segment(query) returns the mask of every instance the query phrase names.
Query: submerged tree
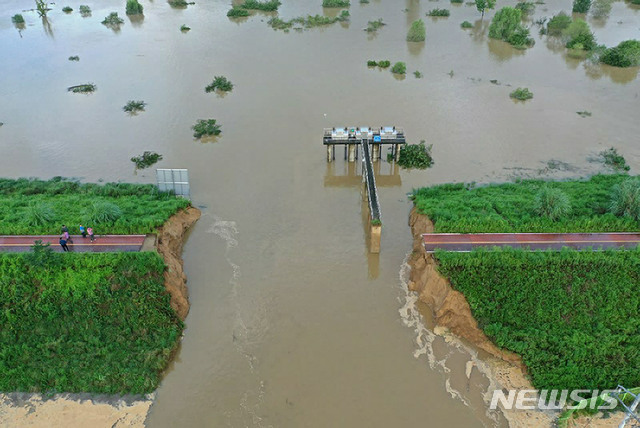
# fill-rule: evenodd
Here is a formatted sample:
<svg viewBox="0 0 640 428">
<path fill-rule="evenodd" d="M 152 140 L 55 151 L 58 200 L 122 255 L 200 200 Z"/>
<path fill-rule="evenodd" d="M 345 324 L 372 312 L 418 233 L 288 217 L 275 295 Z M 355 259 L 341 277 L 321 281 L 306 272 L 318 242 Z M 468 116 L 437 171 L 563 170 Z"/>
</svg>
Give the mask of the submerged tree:
<svg viewBox="0 0 640 428">
<path fill-rule="evenodd" d="M 496 0 L 475 0 L 476 7 L 478 11 L 482 13 L 482 17 L 483 19 L 486 10 L 495 8 Z"/>
<path fill-rule="evenodd" d="M 426 30 L 424 22 L 422 19 L 420 19 L 413 22 L 408 32 L 407 37 L 407 41 L 412 42 L 421 42 L 425 41 L 426 37 Z"/>
</svg>

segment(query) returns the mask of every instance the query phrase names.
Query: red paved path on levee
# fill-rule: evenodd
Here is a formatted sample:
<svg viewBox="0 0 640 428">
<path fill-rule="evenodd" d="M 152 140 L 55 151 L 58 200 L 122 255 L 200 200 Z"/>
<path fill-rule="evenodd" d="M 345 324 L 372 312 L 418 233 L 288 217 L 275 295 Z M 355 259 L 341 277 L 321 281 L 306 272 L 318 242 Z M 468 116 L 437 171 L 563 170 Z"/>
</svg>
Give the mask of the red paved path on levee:
<svg viewBox="0 0 640 428">
<path fill-rule="evenodd" d="M 523 248 L 533 250 L 559 250 L 565 247 L 576 249 L 585 249 L 589 248 L 598 249 L 623 248 L 627 249 L 636 248 L 640 243 L 640 233 L 595 233 L 591 234 L 571 233 L 564 234 L 560 233 L 497 233 L 475 234 L 434 234 L 423 234 L 424 245 L 427 252 L 432 252 L 436 249 L 455 252 L 467 252 L 480 247 L 506 247 Z"/>
<path fill-rule="evenodd" d="M 140 250 L 145 239 L 145 235 L 101 235 L 96 237 L 92 244 L 88 236 L 84 238 L 75 235 L 71 237 L 73 242 L 67 244 L 71 252 L 131 252 Z M 31 236 L 0 236 L 0 251 L 19 252 L 25 252 L 30 251 L 36 240 L 42 240 L 43 244 L 50 243 L 53 250 L 60 252 L 63 250 L 59 243 L 59 235 L 33 235 Z"/>
</svg>

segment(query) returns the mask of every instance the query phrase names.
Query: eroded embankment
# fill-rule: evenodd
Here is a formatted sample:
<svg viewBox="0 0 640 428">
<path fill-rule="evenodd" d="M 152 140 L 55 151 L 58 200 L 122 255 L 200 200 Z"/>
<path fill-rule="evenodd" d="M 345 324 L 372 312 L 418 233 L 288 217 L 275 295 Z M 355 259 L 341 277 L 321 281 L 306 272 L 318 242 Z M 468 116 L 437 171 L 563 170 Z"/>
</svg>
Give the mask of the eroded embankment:
<svg viewBox="0 0 640 428">
<path fill-rule="evenodd" d="M 171 306 L 177 313 L 180 319 L 184 321 L 189 311 L 188 290 L 186 284 L 187 279 L 183 267 L 183 261 L 181 255 L 186 233 L 195 222 L 201 217 L 201 211 L 194 207 L 190 207 L 171 217 L 158 231 L 157 250 L 164 260 L 167 268 L 164 274 L 165 286 L 171 297 Z"/>
<path fill-rule="evenodd" d="M 438 273 L 435 259 L 423 249 L 422 234 L 434 232 L 433 224 L 427 216 L 421 214 L 414 208 L 411 213 L 409 223 L 414 238 L 413 245 L 413 252 L 409 260 L 411 271 L 409 285 L 410 290 L 417 292 L 421 301 L 428 305 L 433 312 L 436 325 L 469 342 L 476 347 L 488 353 L 495 358 L 487 362 L 491 369 L 491 376 L 500 389 L 534 389 L 526 376 L 526 368 L 517 354 L 497 348 L 479 327 L 471 312 L 470 307 L 464 295 L 458 291 L 454 290 L 448 280 Z M 552 425 L 553 416 L 545 413 L 534 411 L 506 411 L 502 410 L 511 427 L 547 427 Z"/>
<path fill-rule="evenodd" d="M 10 393 L 0 395 L 0 427 L 40 427 L 63 426 L 72 428 L 89 427 L 110 427 L 114 428 L 135 427 L 144 427 L 146 418 L 153 400 L 153 394 L 127 399 L 117 396 L 94 396 L 90 394 L 57 394 L 52 397 L 44 396 L 40 394 Z M 181 254 L 186 235 L 191 226 L 200 218 L 201 212 L 196 208 L 190 207 L 172 216 L 158 231 L 157 240 L 157 249 L 168 266 L 164 274 L 165 286 L 171 297 L 171 306 L 183 321 L 189 312 L 188 292 Z"/>
</svg>

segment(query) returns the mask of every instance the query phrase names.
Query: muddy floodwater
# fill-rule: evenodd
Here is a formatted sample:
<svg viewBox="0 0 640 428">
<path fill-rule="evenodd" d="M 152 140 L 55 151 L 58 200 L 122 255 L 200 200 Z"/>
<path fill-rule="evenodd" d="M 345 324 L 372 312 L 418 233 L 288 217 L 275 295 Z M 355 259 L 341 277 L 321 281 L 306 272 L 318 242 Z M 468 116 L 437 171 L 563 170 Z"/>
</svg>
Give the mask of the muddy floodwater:
<svg viewBox="0 0 640 428">
<path fill-rule="evenodd" d="M 65 15 L 55 3 L 45 23 L 33 12 L 24 12 L 25 29 L 15 28 L 9 17 L 34 6 L 31 1 L 0 0 L 0 176 L 68 176 L 88 180 L 155 182 L 154 168 L 136 173 L 129 159 L 149 149 L 165 156 L 158 168 L 189 168 L 193 202 L 204 214 L 191 232 L 183 252 L 192 306 L 181 347 L 158 391 L 146 423 L 151 427 L 360 427 L 420 426 L 439 427 L 506 426 L 502 416 L 488 412 L 482 398 L 491 381 L 481 373 L 482 355 L 432 333 L 428 314 L 406 290 L 404 261 L 412 241 L 407 223 L 410 206 L 406 195 L 413 187 L 455 181 L 502 181 L 520 177 L 577 177 L 603 170 L 596 153 L 614 145 L 637 174 L 640 163 L 640 83 L 637 70 L 594 66 L 568 56 L 560 43 L 539 35 L 534 20 L 571 8 L 571 0 L 553 0 L 538 6 L 530 24 L 537 44 L 522 52 L 487 37 L 492 10 L 481 21 L 475 7 L 434 1 L 370 0 L 369 5 L 351 1 L 351 22 L 303 31 L 273 31 L 266 23 L 270 15 L 259 13 L 244 20 L 227 19 L 228 1 L 203 0 L 179 10 L 160 0 L 144 1 L 144 19 L 132 19 L 124 15 L 124 0 L 91 2 L 92 16 L 80 17 L 77 0 L 67 2 L 75 11 Z M 403 126 L 410 141 L 433 143 L 434 167 L 425 171 L 401 171 L 384 161 L 378 166 L 383 225 L 381 255 L 368 255 L 360 189 L 360 165 L 347 165 L 338 150 L 336 163 L 327 164 L 321 140 L 324 126 Z M 640 35 L 640 8 L 618 0 L 605 20 L 588 19 L 599 42 L 611 46 Z M 284 0 L 278 15 L 285 19 L 308 14 L 337 14 L 321 8 L 321 0 Z M 190 128 L 197 119 L 216 118 L 224 131 L 216 140 L 195 141 Z M 366 68 L 367 59 L 407 62 L 406 78 L 397 80 L 388 70 Z M 423 17 L 427 30 L 426 43 L 409 45 L 404 39 L 411 21 Z M 222 74 L 236 85 L 226 97 L 204 92 L 204 87 Z M 110 11 L 118 11 L 125 21 L 118 32 L 99 24 Z M 145 100 L 147 111 L 131 117 L 121 110 L 127 100 Z M 529 87 L 535 98 L 525 103 L 513 102 L 508 94 L 518 87 Z M 69 94 L 66 87 L 91 82 L 98 87 L 91 95 Z M 428 19 L 424 14 L 435 6 L 452 10 L 449 18 Z M 363 31 L 367 22 L 382 18 L 386 24 L 375 35 Z M 459 28 L 464 19 L 475 24 L 469 31 Z M 192 29 L 181 33 L 183 23 Z"/>
</svg>

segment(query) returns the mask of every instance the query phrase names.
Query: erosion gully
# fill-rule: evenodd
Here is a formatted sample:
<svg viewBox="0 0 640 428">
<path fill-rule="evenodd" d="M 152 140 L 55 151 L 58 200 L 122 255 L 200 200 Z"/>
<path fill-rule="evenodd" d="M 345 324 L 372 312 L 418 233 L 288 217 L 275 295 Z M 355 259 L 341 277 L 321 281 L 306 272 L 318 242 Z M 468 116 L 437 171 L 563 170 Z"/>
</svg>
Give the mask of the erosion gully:
<svg viewBox="0 0 640 428">
<path fill-rule="evenodd" d="M 482 398 L 492 382 L 477 369 L 466 375 L 469 361 L 482 362 L 482 354 L 432 334 L 430 315 L 406 292 L 404 260 L 412 242 L 407 222 L 410 203 L 405 195 L 414 187 L 453 181 L 503 181 L 517 177 L 584 176 L 602 169 L 594 157 L 603 149 L 615 145 L 638 172 L 638 68 L 625 70 L 593 66 L 567 56 L 561 45 L 536 34 L 536 46 L 523 52 L 487 37 L 492 11 L 482 21 L 473 6 L 434 2 L 372 0 L 369 4 L 352 3 L 351 22 L 302 32 L 275 32 L 267 26 L 268 13 L 234 21 L 227 19 L 228 1 L 200 1 L 184 9 L 173 9 L 165 1 L 146 1 L 143 20 L 126 18 L 122 1 L 92 3 L 92 17 L 81 18 L 73 1 L 74 13 L 65 15 L 57 3 L 45 23 L 33 12 L 24 12 L 26 28 L 18 32 L 9 17 L 34 5 L 29 1 L 0 0 L 0 156 L 3 176 L 76 177 L 85 180 L 155 182 L 153 169 L 136 173 L 129 158 L 150 149 L 165 156 L 158 167 L 190 169 L 193 203 L 205 213 L 189 235 L 184 257 L 192 307 L 180 349 L 158 391 L 146 424 L 151 427 L 193 426 L 320 427 L 425 425 L 437 427 L 505 426 L 503 416 L 488 412 Z M 383 221 L 382 254 L 367 254 L 358 165 L 327 164 L 321 141 L 323 127 L 390 125 L 403 126 L 411 142 L 432 142 L 435 167 L 425 171 L 401 171 L 382 161 L 379 180 Z M 590 22 L 600 43 L 611 45 L 639 35 L 640 9 L 615 1 L 609 19 Z M 336 12 L 322 9 L 319 0 L 284 1 L 279 13 L 282 18 Z M 194 141 L 190 127 L 199 118 L 216 118 L 222 125 L 223 134 L 214 140 Z M 402 80 L 387 71 L 366 68 L 367 59 L 406 61 L 409 74 Z M 411 21 L 423 17 L 428 35 L 425 44 L 409 44 L 404 40 Z M 236 86 L 228 95 L 205 94 L 204 88 L 217 74 L 227 76 Z M 533 20 L 570 9 L 571 0 L 538 5 Z M 99 24 L 103 17 L 116 9 L 126 21 L 118 32 Z M 533 101 L 514 103 L 507 94 L 520 85 L 534 91 Z M 131 99 L 147 101 L 146 111 L 131 118 L 121 108 Z M 98 91 L 89 95 L 67 93 L 67 86 L 95 82 Z M 424 14 L 433 7 L 451 8 L 450 18 L 430 19 Z M 387 25 L 374 34 L 364 33 L 367 21 L 382 18 Z M 475 25 L 465 32 L 459 26 L 466 19 Z M 575 112 L 587 110 L 593 115 L 584 119 Z M 189 33 L 180 33 L 182 23 L 192 27 Z M 66 60 L 78 54 L 80 62 Z M 416 80 L 415 69 L 425 76 Z"/>
</svg>

